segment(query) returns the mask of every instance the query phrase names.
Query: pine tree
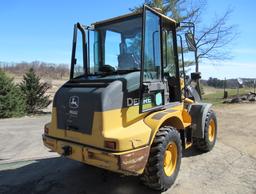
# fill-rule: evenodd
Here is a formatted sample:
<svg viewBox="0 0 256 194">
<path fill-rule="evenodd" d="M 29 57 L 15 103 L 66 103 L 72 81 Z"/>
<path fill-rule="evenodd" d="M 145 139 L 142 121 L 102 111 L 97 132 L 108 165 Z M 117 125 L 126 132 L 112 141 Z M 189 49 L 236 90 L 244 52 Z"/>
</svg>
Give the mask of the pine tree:
<svg viewBox="0 0 256 194">
<path fill-rule="evenodd" d="M 45 95 L 46 91 L 51 87 L 48 83 L 42 83 L 40 82 L 40 78 L 36 75 L 34 69 L 32 68 L 30 68 L 28 72 L 23 76 L 23 79 L 20 85 L 19 85 L 22 91 L 26 101 L 26 113 L 31 114 L 31 113 L 35 113 L 48 106 L 51 102 L 48 95 Z"/>
<path fill-rule="evenodd" d="M 25 100 L 19 87 L 18 87 L 13 83 L 13 79 L 8 77 L 4 72 L 0 70 L 0 118 L 7 118 L 11 117 L 20 116 L 24 115 L 25 111 Z"/>
</svg>

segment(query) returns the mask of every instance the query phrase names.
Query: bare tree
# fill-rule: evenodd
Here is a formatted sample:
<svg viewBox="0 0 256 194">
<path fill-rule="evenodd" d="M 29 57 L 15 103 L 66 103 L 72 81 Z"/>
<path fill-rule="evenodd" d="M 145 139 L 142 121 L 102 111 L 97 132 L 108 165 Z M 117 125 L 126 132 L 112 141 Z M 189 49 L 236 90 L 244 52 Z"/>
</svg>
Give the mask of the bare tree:
<svg viewBox="0 0 256 194">
<path fill-rule="evenodd" d="M 200 59 L 217 60 L 223 60 L 228 59 L 232 56 L 230 56 L 230 52 L 225 49 L 237 36 L 236 30 L 236 26 L 234 25 L 228 25 L 227 22 L 228 18 L 230 17 L 232 13 L 232 9 L 228 9 L 224 14 L 223 16 L 219 17 L 213 22 L 206 27 L 202 28 L 201 29 L 198 25 L 198 30 L 196 32 L 196 46 L 197 50 L 196 59 L 198 62 Z"/>
<path fill-rule="evenodd" d="M 232 15 L 232 10 L 228 9 L 222 17 L 216 17 L 215 21 L 211 22 L 207 26 L 203 26 L 201 17 L 204 10 L 207 4 L 206 0 L 201 1 L 181 0 L 151 0 L 146 3 L 152 7 L 156 7 L 161 9 L 162 13 L 174 19 L 178 22 L 192 22 L 196 24 L 195 38 L 196 46 L 195 57 L 196 71 L 199 71 L 199 65 L 200 59 L 217 60 L 224 60 L 230 58 L 230 52 L 225 49 L 234 39 L 237 35 L 235 25 L 228 25 L 227 22 L 228 18 Z M 142 5 L 132 8 L 131 11 L 137 11 L 141 9 Z"/>
</svg>

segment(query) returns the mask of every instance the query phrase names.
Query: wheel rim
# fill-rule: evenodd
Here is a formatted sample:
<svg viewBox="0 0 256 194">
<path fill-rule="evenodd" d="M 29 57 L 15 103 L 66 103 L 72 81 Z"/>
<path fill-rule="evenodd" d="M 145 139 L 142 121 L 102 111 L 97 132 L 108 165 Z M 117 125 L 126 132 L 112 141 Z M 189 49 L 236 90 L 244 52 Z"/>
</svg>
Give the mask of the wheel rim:
<svg viewBox="0 0 256 194">
<path fill-rule="evenodd" d="M 210 142 L 213 142 L 215 138 L 215 133 L 216 129 L 214 120 L 212 119 L 211 118 L 209 125 L 208 134 L 208 138 Z"/>
<path fill-rule="evenodd" d="M 167 147 L 165 152 L 164 159 L 164 171 L 167 176 L 171 176 L 172 175 L 176 168 L 177 158 L 177 152 L 178 152 L 176 144 L 173 142 L 171 142 Z"/>
</svg>

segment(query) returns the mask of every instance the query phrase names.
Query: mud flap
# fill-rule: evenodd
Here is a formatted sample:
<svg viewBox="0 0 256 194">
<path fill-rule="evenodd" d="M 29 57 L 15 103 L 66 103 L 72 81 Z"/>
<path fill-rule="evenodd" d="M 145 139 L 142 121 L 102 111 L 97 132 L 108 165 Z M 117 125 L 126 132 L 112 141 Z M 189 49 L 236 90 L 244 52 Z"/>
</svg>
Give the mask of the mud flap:
<svg viewBox="0 0 256 194">
<path fill-rule="evenodd" d="M 194 103 L 196 104 L 191 104 L 188 111 L 191 116 L 192 120 L 192 137 L 200 138 L 204 138 L 204 128 L 207 114 L 210 109 L 212 105 L 213 104 L 205 103 Z"/>
</svg>

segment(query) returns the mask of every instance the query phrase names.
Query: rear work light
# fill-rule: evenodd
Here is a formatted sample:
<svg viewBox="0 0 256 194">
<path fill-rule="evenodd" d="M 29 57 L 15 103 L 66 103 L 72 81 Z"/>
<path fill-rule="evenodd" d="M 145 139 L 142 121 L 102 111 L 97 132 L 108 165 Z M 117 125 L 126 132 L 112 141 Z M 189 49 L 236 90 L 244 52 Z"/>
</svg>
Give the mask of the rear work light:
<svg viewBox="0 0 256 194">
<path fill-rule="evenodd" d="M 111 149 L 116 149 L 116 142 L 112 141 L 105 141 L 105 147 Z"/>
</svg>

